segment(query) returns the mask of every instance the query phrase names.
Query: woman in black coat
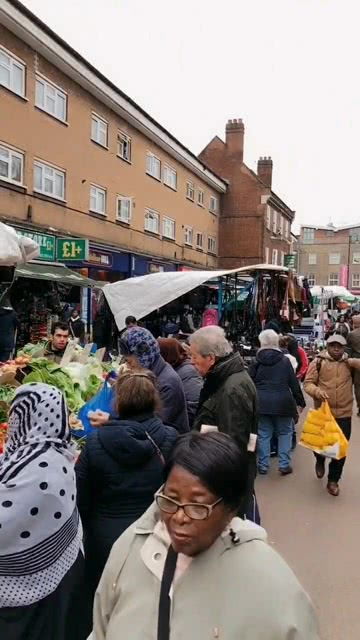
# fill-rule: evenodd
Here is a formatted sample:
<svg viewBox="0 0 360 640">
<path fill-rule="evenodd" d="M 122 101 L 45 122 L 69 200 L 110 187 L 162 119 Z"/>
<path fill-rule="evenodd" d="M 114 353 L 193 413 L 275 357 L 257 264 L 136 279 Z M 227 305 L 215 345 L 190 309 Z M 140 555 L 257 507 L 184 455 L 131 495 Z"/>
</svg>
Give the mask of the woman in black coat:
<svg viewBox="0 0 360 640">
<path fill-rule="evenodd" d="M 152 503 L 154 494 L 163 483 L 164 466 L 169 456 L 178 434 L 174 428 L 165 426 L 155 414 L 159 407 L 159 397 L 151 373 L 144 370 L 138 370 L 120 375 L 116 387 L 116 412 L 121 418 L 111 420 L 89 436 L 76 466 L 78 505 L 84 529 L 86 583 L 88 606 L 87 614 L 83 614 L 88 620 L 88 634 L 91 630 L 91 609 L 94 593 L 113 544 L 117 539 Z"/>
</svg>

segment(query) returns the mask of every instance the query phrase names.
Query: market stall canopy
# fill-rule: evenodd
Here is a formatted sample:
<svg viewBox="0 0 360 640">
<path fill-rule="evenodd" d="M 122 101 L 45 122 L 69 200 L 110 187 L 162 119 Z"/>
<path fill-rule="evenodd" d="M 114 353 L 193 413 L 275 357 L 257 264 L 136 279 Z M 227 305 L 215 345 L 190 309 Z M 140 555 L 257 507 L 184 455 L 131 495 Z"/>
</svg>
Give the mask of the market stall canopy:
<svg viewBox="0 0 360 640">
<path fill-rule="evenodd" d="M 351 293 L 346 287 L 337 285 L 330 286 L 315 286 L 311 288 L 311 293 L 312 297 L 320 300 L 315 302 L 318 303 L 321 299 L 327 300 L 331 298 L 337 297 L 344 301 L 350 303 L 355 302 L 359 299 Z"/>
<path fill-rule="evenodd" d="M 0 222 L 0 266 L 13 266 L 25 263 L 30 260 L 34 259 L 40 255 L 40 248 L 36 242 L 29 238 L 18 235 L 13 228 Z"/>
<path fill-rule="evenodd" d="M 219 277 L 237 273 L 243 273 L 256 270 L 261 267 L 267 270 L 273 270 L 274 265 L 255 265 L 255 266 L 229 270 L 207 271 L 192 271 L 162 272 L 136 277 L 106 285 L 103 290 L 111 310 L 115 318 L 118 329 L 122 330 L 125 326 L 125 318 L 131 314 L 139 320 L 153 311 L 165 305 L 208 281 Z M 278 267 L 280 271 L 285 269 Z"/>
<path fill-rule="evenodd" d="M 251 273 L 263 271 L 264 272 L 270 272 L 289 273 L 289 268 L 284 266 L 280 266 L 272 264 L 263 263 L 263 264 L 250 265 L 248 266 L 237 269 L 236 271 L 240 273 L 247 273 L 251 274 Z"/>
<path fill-rule="evenodd" d="M 15 275 L 17 277 L 29 278 L 57 282 L 74 286 L 97 288 L 102 288 L 103 284 L 89 278 L 87 278 L 76 272 L 69 269 L 65 266 L 61 264 L 54 264 L 30 262 L 25 265 L 20 265 L 16 268 Z"/>
</svg>

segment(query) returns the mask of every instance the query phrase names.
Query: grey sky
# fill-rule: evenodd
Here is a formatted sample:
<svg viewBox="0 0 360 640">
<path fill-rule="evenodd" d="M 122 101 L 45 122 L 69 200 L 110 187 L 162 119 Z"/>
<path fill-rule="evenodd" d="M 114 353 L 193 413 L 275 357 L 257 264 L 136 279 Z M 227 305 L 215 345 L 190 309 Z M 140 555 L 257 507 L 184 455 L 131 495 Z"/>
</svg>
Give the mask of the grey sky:
<svg viewBox="0 0 360 640">
<path fill-rule="evenodd" d="M 331 220 L 336 226 L 360 221 L 357 199 L 360 155 L 358 151 L 360 128 L 359 106 L 360 88 L 358 64 L 360 57 L 360 40 L 358 36 L 359 0 L 198 0 L 63 0 L 61 4 L 47 0 L 23 0 L 27 6 L 192 150 L 197 154 L 215 134 L 223 136 L 227 118 L 242 117 L 246 126 L 245 161 L 254 170 L 259 155 L 272 155 L 274 162 L 273 189 L 297 212 L 296 223 L 326 224 Z"/>
</svg>

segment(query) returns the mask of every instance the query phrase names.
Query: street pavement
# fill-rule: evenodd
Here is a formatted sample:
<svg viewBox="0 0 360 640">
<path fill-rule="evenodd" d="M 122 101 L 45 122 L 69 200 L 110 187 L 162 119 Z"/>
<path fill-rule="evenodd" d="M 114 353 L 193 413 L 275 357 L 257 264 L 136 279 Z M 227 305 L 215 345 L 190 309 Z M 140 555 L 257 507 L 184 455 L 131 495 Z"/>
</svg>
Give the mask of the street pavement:
<svg viewBox="0 0 360 640">
<path fill-rule="evenodd" d="M 354 415 L 349 455 L 344 469 L 340 497 L 331 497 L 326 490 L 326 477 L 321 481 L 315 477 L 313 453 L 298 445 L 293 458 L 294 474 L 286 477 L 278 476 L 277 459 L 272 459 L 272 469 L 268 476 L 258 476 L 256 488 L 263 524 L 268 533 L 270 543 L 283 555 L 312 599 L 320 620 L 321 640 L 360 640 L 360 441 L 360 419 Z M 301 422 L 298 426 L 298 434 L 301 429 Z"/>
</svg>

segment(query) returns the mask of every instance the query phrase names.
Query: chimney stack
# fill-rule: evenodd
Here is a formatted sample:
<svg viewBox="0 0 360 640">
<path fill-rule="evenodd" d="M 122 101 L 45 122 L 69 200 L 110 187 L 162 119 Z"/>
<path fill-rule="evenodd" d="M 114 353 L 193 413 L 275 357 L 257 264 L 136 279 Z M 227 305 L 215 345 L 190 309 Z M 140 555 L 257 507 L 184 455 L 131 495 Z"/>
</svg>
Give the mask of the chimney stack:
<svg viewBox="0 0 360 640">
<path fill-rule="evenodd" d="M 236 158 L 240 165 L 243 161 L 244 143 L 244 125 L 242 119 L 229 119 L 226 125 L 226 145 L 228 154 Z"/>
<path fill-rule="evenodd" d="M 273 162 L 271 157 L 262 157 L 258 160 L 257 169 L 257 174 L 260 180 L 267 186 L 271 189 L 272 183 L 272 178 Z"/>
</svg>

